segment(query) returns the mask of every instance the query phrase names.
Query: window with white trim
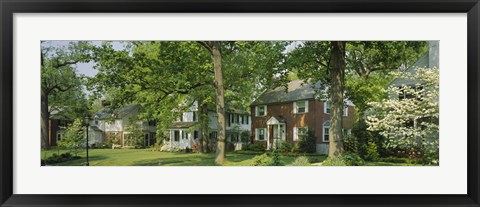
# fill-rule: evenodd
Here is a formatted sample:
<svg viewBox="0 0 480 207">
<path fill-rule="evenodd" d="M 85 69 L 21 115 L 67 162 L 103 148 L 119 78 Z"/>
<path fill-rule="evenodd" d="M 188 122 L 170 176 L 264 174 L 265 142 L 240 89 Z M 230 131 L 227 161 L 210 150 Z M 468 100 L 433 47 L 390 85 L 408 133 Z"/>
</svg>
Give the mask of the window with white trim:
<svg viewBox="0 0 480 207">
<path fill-rule="evenodd" d="M 307 137 L 308 129 L 307 127 L 294 127 L 294 134 L 293 141 L 297 141 L 305 137 L 306 135 Z"/>
<path fill-rule="evenodd" d="M 323 125 L 323 140 L 324 142 L 328 142 L 329 140 L 329 131 L 330 121 L 325 121 Z"/>
<path fill-rule="evenodd" d="M 256 116 L 263 116 L 267 115 L 267 106 L 265 105 L 261 105 L 263 106 L 257 106 L 256 109 Z"/>
<path fill-rule="evenodd" d="M 257 128 L 256 131 L 256 140 L 261 141 L 265 140 L 266 136 L 266 128 Z"/>
<path fill-rule="evenodd" d="M 63 136 L 63 133 L 57 132 L 57 141 L 61 141 Z"/>
<path fill-rule="evenodd" d="M 331 112 L 331 106 L 330 102 L 326 101 L 324 101 L 324 113 L 326 114 L 330 114 Z"/>
<path fill-rule="evenodd" d="M 294 113 L 298 114 L 307 113 L 308 111 L 308 101 L 304 100 L 300 101 L 298 101 L 294 102 Z"/>
<path fill-rule="evenodd" d="M 325 101 L 324 104 L 324 113 L 327 114 L 331 114 L 331 103 L 329 101 Z M 348 106 L 344 108 L 342 112 L 342 115 L 346 117 L 347 115 L 348 117 Z"/>
</svg>

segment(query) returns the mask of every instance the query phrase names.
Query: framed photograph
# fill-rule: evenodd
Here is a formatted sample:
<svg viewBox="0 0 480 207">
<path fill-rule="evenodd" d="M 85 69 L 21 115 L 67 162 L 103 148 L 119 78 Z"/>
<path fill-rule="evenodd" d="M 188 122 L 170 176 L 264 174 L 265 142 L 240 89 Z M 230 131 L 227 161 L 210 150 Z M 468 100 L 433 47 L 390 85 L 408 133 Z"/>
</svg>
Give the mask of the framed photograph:
<svg viewBox="0 0 480 207">
<path fill-rule="evenodd" d="M 479 206 L 479 135 L 478 130 L 479 8 L 478 0 L 457 1 L 445 0 L 400 2 L 396 1 L 272 1 L 143 1 L 1 1 L 1 106 L 2 122 L 0 130 L 1 157 L 0 198 L 2 206 L 212 206 L 368 206 L 372 205 L 399 206 Z"/>
</svg>

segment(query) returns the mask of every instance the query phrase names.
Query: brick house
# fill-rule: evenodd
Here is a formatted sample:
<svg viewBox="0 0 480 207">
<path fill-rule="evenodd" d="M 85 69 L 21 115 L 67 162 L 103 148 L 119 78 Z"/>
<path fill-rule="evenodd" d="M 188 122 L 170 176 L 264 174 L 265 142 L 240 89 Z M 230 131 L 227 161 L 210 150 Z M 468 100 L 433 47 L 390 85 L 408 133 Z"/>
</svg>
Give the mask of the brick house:
<svg viewBox="0 0 480 207">
<path fill-rule="evenodd" d="M 257 99 L 251 104 L 252 124 L 252 136 L 255 143 L 264 143 L 269 150 L 278 143 L 283 142 L 296 143 L 299 137 L 306 134 L 308 131 L 313 130 L 317 140 L 317 152 L 323 154 L 328 154 L 330 115 L 330 109 L 329 102 L 325 101 L 320 101 L 315 99 L 315 91 L 313 86 L 300 80 L 296 80 L 288 83 L 288 88 L 286 93 L 284 87 L 279 87 L 266 91 Z M 347 101 L 347 106 L 344 111 L 343 116 L 343 126 L 345 135 L 351 133 L 354 121 L 354 108 L 352 103 Z"/>
</svg>

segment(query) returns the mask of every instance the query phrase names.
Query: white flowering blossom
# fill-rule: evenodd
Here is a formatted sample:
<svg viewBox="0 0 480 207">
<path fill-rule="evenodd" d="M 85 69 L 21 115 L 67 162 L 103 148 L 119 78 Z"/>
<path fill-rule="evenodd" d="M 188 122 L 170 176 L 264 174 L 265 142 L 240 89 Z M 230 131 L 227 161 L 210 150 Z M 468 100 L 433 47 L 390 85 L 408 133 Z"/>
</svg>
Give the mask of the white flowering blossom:
<svg viewBox="0 0 480 207">
<path fill-rule="evenodd" d="M 409 85 L 393 86 L 388 87 L 387 92 L 393 96 L 389 99 L 386 99 L 380 102 L 372 102 L 368 104 L 373 108 L 367 116 L 366 121 L 368 125 L 368 130 L 377 131 L 388 139 L 390 147 L 394 148 L 398 146 L 413 147 L 419 147 L 424 149 L 423 153 L 436 153 L 436 159 L 429 160 L 433 163 L 438 162 L 438 149 L 439 129 L 438 125 L 439 121 L 439 70 L 434 68 L 418 68 L 412 73 L 406 73 L 394 72 L 395 76 L 413 83 Z"/>
</svg>

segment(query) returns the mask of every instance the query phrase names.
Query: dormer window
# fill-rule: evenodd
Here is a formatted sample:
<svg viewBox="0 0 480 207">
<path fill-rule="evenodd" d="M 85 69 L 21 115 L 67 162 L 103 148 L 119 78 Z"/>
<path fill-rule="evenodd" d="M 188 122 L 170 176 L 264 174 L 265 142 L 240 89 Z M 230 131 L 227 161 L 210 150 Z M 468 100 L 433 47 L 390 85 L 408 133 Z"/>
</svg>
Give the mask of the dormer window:
<svg viewBox="0 0 480 207">
<path fill-rule="evenodd" d="M 261 116 L 265 116 L 267 113 L 267 106 L 265 105 L 261 105 L 263 106 L 257 106 L 256 109 L 256 115 L 257 117 Z"/>
<path fill-rule="evenodd" d="M 308 111 L 308 101 L 304 100 L 300 101 L 294 102 L 294 113 L 298 114 L 307 113 Z"/>
</svg>

